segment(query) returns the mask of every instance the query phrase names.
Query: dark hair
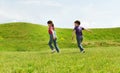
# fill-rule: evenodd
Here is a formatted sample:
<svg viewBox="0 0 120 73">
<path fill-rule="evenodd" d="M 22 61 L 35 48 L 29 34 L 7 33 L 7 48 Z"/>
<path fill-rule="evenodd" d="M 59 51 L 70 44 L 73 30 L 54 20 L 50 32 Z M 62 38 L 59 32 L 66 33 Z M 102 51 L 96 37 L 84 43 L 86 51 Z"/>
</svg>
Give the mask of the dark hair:
<svg viewBox="0 0 120 73">
<path fill-rule="evenodd" d="M 78 24 L 79 25 L 82 23 L 78 20 L 77 19 L 74 23 Z"/>
<path fill-rule="evenodd" d="M 46 23 L 48 24 L 52 24 L 52 27 L 54 27 L 54 25 L 53 21 L 50 20 Z"/>
</svg>

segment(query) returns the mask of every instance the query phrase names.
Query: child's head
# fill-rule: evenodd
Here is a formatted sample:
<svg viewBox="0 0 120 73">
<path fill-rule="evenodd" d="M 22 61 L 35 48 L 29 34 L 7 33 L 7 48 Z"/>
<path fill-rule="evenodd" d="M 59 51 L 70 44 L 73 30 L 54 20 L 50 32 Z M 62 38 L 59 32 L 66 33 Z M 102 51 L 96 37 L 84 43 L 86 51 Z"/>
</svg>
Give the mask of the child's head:
<svg viewBox="0 0 120 73">
<path fill-rule="evenodd" d="M 47 22 L 48 26 L 52 26 L 53 22 L 50 20 Z"/>
<path fill-rule="evenodd" d="M 53 21 L 50 20 L 47 22 L 48 26 L 53 26 L 54 27 Z"/>
<path fill-rule="evenodd" d="M 74 23 L 75 26 L 78 26 L 82 23 L 78 20 L 76 20 Z"/>
</svg>

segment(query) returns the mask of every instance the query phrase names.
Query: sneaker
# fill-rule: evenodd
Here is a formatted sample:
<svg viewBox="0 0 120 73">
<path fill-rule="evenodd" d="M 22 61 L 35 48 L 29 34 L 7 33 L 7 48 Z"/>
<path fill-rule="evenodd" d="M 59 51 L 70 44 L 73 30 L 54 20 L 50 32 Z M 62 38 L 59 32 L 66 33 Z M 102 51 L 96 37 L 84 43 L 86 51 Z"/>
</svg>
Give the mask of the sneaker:
<svg viewBox="0 0 120 73">
<path fill-rule="evenodd" d="M 84 49 L 82 52 L 81 50 L 81 53 L 85 53 Z"/>
<path fill-rule="evenodd" d="M 54 50 L 53 48 L 52 53 L 56 52 L 55 48 Z"/>
</svg>

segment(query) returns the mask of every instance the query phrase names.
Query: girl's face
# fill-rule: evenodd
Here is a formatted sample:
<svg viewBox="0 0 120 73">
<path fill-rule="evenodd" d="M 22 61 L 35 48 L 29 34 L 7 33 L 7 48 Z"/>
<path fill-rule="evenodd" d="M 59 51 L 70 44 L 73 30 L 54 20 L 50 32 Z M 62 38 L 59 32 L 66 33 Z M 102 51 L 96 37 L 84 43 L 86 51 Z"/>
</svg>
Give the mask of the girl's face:
<svg viewBox="0 0 120 73">
<path fill-rule="evenodd" d="M 49 28 L 51 25 L 52 24 L 48 24 Z"/>
</svg>

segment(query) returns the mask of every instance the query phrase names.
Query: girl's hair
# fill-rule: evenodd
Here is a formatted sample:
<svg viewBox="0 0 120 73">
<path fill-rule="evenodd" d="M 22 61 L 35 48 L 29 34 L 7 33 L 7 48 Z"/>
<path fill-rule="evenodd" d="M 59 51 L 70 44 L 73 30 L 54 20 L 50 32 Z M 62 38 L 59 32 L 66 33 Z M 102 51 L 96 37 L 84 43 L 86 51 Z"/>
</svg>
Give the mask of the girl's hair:
<svg viewBox="0 0 120 73">
<path fill-rule="evenodd" d="M 53 21 L 49 20 L 47 23 L 47 24 L 51 24 L 54 29 L 54 25 Z"/>
</svg>

